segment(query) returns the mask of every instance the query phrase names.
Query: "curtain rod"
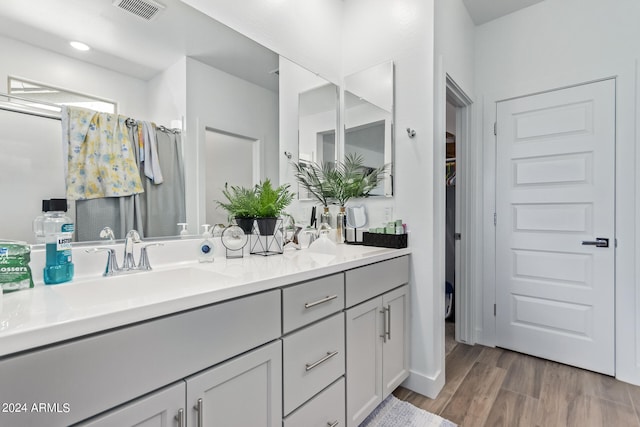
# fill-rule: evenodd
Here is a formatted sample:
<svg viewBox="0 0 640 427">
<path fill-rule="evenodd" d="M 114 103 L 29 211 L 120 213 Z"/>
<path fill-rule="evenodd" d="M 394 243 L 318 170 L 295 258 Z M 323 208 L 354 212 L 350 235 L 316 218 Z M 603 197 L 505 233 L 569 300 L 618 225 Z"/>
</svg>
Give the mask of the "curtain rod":
<svg viewBox="0 0 640 427">
<path fill-rule="evenodd" d="M 10 103 L 7 101 L 0 101 L 0 110 L 19 113 L 29 115 L 61 121 L 61 112 L 43 112 L 30 109 L 32 108 L 38 108 L 32 106 L 14 103 Z M 35 100 L 23 97 L 0 92 L 0 97 L 12 99 L 52 106 L 61 109 L 60 105 L 51 103 L 44 101 Z M 177 134 L 181 132 L 180 129 L 171 129 L 164 126 L 157 126 L 157 130 L 164 132 Z M 127 118 L 125 122 L 128 127 L 138 123 L 135 119 Z"/>
</svg>

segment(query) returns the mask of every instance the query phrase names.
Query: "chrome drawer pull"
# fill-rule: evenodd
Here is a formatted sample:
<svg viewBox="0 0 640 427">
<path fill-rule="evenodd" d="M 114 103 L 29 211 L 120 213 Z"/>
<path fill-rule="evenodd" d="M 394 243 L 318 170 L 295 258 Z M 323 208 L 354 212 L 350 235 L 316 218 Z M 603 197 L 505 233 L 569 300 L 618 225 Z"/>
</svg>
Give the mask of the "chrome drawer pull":
<svg viewBox="0 0 640 427">
<path fill-rule="evenodd" d="M 337 420 L 332 423 L 331 422 L 327 422 L 328 427 L 336 427 L 339 423 L 339 421 Z"/>
<path fill-rule="evenodd" d="M 339 296 L 337 295 L 331 295 L 333 296 L 328 296 L 314 302 L 309 303 L 305 303 L 304 306 L 307 309 L 315 306 L 332 300 L 337 298 Z"/>
<path fill-rule="evenodd" d="M 184 427 L 184 409 L 180 408 L 182 409 L 179 409 L 178 413 L 175 417 L 176 422 L 177 420 L 177 426 L 180 427 Z"/>
<path fill-rule="evenodd" d="M 198 412 L 197 417 L 197 425 L 198 427 L 202 427 L 204 426 L 203 419 L 204 418 L 203 413 L 203 400 L 204 399 L 200 398 L 197 400 L 197 404 L 193 408 Z"/>
<path fill-rule="evenodd" d="M 321 359 L 315 362 L 310 364 L 306 364 L 306 371 L 310 371 L 311 370 L 330 359 L 338 354 L 338 350 L 333 352 L 327 352 L 327 355 L 325 356 Z"/>
</svg>

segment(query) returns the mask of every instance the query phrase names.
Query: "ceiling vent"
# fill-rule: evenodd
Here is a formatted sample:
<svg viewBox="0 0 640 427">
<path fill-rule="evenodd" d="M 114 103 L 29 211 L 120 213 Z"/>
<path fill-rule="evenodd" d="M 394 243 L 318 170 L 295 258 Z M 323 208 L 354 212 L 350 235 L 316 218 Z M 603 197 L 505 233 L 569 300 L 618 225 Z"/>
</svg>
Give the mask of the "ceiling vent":
<svg viewBox="0 0 640 427">
<path fill-rule="evenodd" d="M 157 17 L 159 13 L 165 9 L 165 6 L 152 0 L 114 0 L 113 5 L 120 9 L 132 14 L 147 21 L 151 21 Z"/>
</svg>

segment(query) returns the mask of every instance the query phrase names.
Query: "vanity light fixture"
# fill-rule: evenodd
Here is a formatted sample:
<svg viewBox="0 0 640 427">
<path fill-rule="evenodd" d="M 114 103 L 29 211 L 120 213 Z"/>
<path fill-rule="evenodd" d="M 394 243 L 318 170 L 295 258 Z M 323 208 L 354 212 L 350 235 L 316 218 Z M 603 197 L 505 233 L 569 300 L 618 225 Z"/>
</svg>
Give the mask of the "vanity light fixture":
<svg viewBox="0 0 640 427">
<path fill-rule="evenodd" d="M 87 44 L 77 41 L 70 41 L 69 44 L 74 48 L 80 51 L 86 51 L 90 50 L 90 48 Z"/>
</svg>

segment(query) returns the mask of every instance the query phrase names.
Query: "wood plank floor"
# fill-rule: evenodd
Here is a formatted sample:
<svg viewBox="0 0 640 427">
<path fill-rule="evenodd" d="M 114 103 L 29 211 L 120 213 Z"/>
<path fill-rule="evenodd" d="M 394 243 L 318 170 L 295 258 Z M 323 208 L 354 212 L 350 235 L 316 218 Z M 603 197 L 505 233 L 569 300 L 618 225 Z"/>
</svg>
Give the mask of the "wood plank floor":
<svg viewBox="0 0 640 427">
<path fill-rule="evenodd" d="M 399 398 L 465 427 L 517 427 L 534 427 L 575 426 L 586 427 L 611 426 L 640 427 L 640 388 L 618 381 L 611 377 L 502 349 L 458 344 L 448 353 L 446 360 L 446 385 L 435 400 L 400 387 L 393 393 Z"/>
</svg>

